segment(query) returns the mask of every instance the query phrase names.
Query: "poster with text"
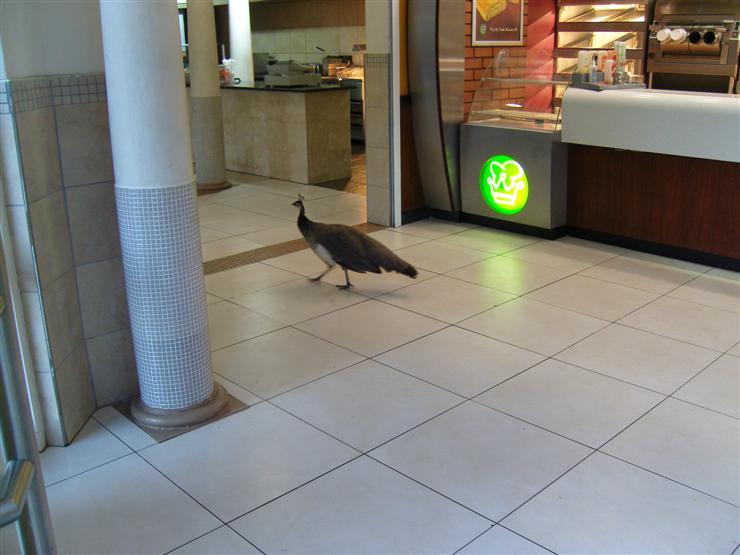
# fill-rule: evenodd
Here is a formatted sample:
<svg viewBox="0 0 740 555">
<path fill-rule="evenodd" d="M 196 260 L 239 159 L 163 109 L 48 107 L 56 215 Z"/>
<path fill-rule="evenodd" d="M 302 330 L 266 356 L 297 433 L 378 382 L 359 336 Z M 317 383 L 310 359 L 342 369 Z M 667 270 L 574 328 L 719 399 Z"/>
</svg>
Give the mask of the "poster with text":
<svg viewBox="0 0 740 555">
<path fill-rule="evenodd" d="M 523 45 L 523 24 L 524 0 L 473 0 L 472 29 L 472 45 L 479 46 Z"/>
</svg>

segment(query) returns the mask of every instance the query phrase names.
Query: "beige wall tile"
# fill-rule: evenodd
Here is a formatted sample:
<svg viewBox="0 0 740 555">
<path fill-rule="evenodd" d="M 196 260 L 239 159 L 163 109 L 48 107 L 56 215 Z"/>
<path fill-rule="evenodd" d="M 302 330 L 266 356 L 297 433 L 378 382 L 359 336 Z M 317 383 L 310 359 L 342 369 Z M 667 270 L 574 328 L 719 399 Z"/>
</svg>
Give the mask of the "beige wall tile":
<svg viewBox="0 0 740 555">
<path fill-rule="evenodd" d="M 385 226 L 390 225 L 390 189 L 370 186 L 367 186 L 367 199 L 368 221 L 375 224 Z"/>
<path fill-rule="evenodd" d="M 29 204 L 61 188 L 61 172 L 57 145 L 56 128 L 52 107 L 15 114 L 20 148 L 24 186 L 26 191 L 26 199 Z"/>
<path fill-rule="evenodd" d="M 47 372 L 37 372 L 35 375 L 39 392 L 47 443 L 52 446 L 65 446 L 65 434 L 60 410 L 56 395 L 56 387 L 53 375 Z"/>
<path fill-rule="evenodd" d="M 367 185 L 382 188 L 389 188 L 389 174 L 390 170 L 389 163 L 389 154 L 388 149 L 383 149 L 368 147 L 366 150 L 366 167 Z"/>
<path fill-rule="evenodd" d="M 66 359 L 69 354 L 82 343 L 82 329 L 75 271 L 69 271 L 42 291 L 43 308 L 46 319 L 46 325 L 48 338 L 51 349 L 52 363 L 56 366 Z"/>
<path fill-rule="evenodd" d="M 114 180 L 107 107 L 107 103 L 90 103 L 56 106 L 57 127 L 61 157 L 61 164 L 65 188 L 79 185 Z"/>
<path fill-rule="evenodd" d="M 54 375 L 57 387 L 59 401 L 67 443 L 71 442 L 74 437 L 94 411 L 96 407 L 89 370 L 86 350 L 84 343 L 80 343 L 74 351 L 57 367 Z"/>
<path fill-rule="evenodd" d="M 31 356 L 34 369 L 37 372 L 51 372 L 51 362 L 45 324 L 41 305 L 39 292 L 25 292 L 21 294 L 24 317 L 28 334 L 31 352 Z"/>
<path fill-rule="evenodd" d="M 115 200 L 114 186 L 112 182 L 108 182 L 72 188 L 66 191 L 70 230 L 74 260 L 76 265 L 113 258 L 120 256 L 120 245 Z"/>
<path fill-rule="evenodd" d="M 91 374 L 94 385 L 97 405 L 102 406 L 130 398 L 138 393 L 138 387 L 135 358 L 130 330 L 126 329 L 121 331 L 86 340 Z"/>
<path fill-rule="evenodd" d="M 365 131 L 366 139 L 365 143 L 367 147 L 375 148 L 388 149 L 389 145 L 389 121 L 388 110 L 374 107 L 367 107 L 365 113 Z"/>
<path fill-rule="evenodd" d="M 65 199 L 62 189 L 58 191 L 30 204 L 30 211 L 31 230 L 35 252 L 37 269 L 42 289 L 71 269 L 73 263 Z"/>
<path fill-rule="evenodd" d="M 95 337 L 128 328 L 129 320 L 122 263 L 120 257 L 109 260 L 87 264 L 77 267 L 77 278 L 79 286 L 83 327 L 85 338 Z"/>
<path fill-rule="evenodd" d="M 389 102 L 389 82 L 388 67 L 376 67 L 370 66 L 365 68 L 364 72 L 365 100 L 367 107 L 373 107 L 388 110 Z"/>
<path fill-rule="evenodd" d="M 16 142 L 16 136 L 13 121 L 13 116 L 10 114 L 0 114 L 0 180 L 4 188 L 6 205 L 24 205 L 23 184 L 21 179 L 19 155 Z"/>
<path fill-rule="evenodd" d="M 6 210 L 12 243 L 13 252 L 15 260 L 16 270 L 18 276 L 20 291 L 37 291 L 38 287 L 35 268 L 33 251 L 29 233 L 29 225 L 27 213 L 24 206 L 8 206 Z"/>
</svg>

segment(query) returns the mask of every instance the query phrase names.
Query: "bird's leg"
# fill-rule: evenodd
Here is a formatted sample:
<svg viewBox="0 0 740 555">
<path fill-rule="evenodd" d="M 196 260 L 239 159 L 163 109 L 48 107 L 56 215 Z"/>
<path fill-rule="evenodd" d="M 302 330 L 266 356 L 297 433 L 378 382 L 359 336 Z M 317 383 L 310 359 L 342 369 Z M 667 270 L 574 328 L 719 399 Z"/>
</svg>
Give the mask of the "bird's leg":
<svg viewBox="0 0 740 555">
<path fill-rule="evenodd" d="M 348 272 L 346 268 L 343 268 L 345 274 L 346 284 L 344 285 L 337 285 L 337 288 L 345 290 L 350 288 L 354 285 L 350 283 L 348 275 Z"/>
<path fill-rule="evenodd" d="M 318 276 L 314 278 L 309 278 L 309 281 L 314 282 L 321 280 L 321 278 L 329 272 L 333 267 L 327 265 L 327 267 L 325 271 L 324 271 Z"/>
</svg>

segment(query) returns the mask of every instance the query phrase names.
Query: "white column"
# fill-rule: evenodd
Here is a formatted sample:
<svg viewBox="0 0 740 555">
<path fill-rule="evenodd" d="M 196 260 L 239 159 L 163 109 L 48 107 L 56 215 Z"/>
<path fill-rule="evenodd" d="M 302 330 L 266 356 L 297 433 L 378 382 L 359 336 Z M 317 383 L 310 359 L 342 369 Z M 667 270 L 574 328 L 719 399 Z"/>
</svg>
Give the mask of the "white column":
<svg viewBox="0 0 740 555">
<path fill-rule="evenodd" d="M 189 0 L 187 7 L 188 34 L 190 70 L 191 117 L 193 154 L 195 159 L 196 183 L 199 190 L 216 190 L 230 187 L 226 179 L 222 103 L 218 72 L 218 59 L 216 39 L 214 9 L 212 0 Z"/>
<path fill-rule="evenodd" d="M 229 0 L 229 31 L 230 57 L 234 62 L 234 69 L 235 77 L 241 78 L 241 84 L 254 85 L 254 77 L 252 53 L 251 30 L 249 7 L 249 0 Z"/>
<path fill-rule="evenodd" d="M 127 295 L 141 396 L 131 404 L 132 414 L 142 423 L 159 427 L 184 426 L 207 419 L 221 411 L 226 405 L 226 393 L 213 379 L 208 338 L 204 284 L 184 79 L 180 48 L 176 1 L 122 0 L 101 0 L 100 4 L 117 207 Z"/>
</svg>

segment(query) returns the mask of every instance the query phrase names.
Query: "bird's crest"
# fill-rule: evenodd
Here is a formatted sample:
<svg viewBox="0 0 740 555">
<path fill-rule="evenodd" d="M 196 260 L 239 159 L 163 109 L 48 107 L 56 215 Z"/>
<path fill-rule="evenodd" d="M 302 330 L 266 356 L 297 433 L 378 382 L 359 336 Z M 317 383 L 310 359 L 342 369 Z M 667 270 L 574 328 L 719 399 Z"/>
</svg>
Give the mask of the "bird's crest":
<svg viewBox="0 0 740 555">
<path fill-rule="evenodd" d="M 299 200 L 298 200 L 293 203 L 292 202 L 292 206 L 298 207 L 302 207 L 303 205 L 303 200 L 305 200 L 305 199 L 302 194 L 298 194 Z"/>
</svg>

